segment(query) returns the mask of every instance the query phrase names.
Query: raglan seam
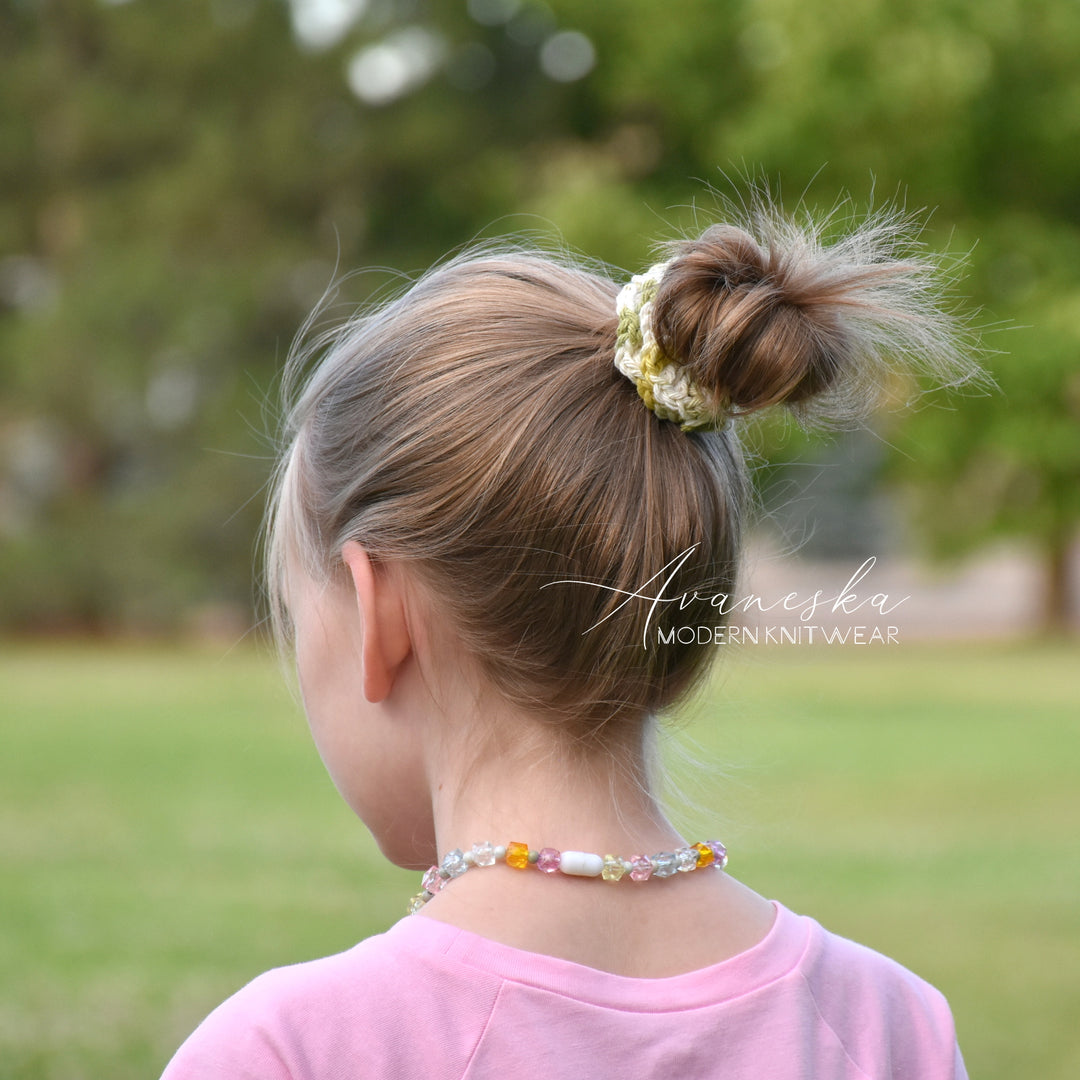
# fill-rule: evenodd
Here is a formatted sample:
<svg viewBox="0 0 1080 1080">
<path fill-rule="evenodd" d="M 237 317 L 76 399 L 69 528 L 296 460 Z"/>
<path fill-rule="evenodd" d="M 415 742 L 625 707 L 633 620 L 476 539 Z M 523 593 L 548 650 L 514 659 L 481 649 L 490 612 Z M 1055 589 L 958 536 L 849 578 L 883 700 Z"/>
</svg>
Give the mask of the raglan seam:
<svg viewBox="0 0 1080 1080">
<path fill-rule="evenodd" d="M 863 1067 L 852 1055 L 845 1041 L 824 1014 L 818 1002 L 814 989 L 805 974 L 800 971 L 799 975 L 805 987 L 816 1014 L 823 1026 L 832 1034 L 847 1060 L 859 1073 L 866 1080 L 874 1080 L 873 1075 L 867 1072 Z"/>
<path fill-rule="evenodd" d="M 461 1080 L 466 1080 L 493 1019 L 494 1014 L 506 986 L 506 980 L 501 980 L 490 1006 L 486 1017 L 482 1025 L 472 1049 L 468 1055 L 461 1076 Z"/>
</svg>

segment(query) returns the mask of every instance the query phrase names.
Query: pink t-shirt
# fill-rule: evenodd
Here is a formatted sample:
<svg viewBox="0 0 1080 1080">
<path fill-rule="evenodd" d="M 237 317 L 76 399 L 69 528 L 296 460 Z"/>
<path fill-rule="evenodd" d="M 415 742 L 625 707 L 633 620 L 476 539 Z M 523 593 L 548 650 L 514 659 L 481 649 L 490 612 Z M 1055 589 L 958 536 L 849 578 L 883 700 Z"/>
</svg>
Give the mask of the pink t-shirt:
<svg viewBox="0 0 1080 1080">
<path fill-rule="evenodd" d="M 187 1040 L 165 1071 L 163 1080 L 257 1078 L 261 1080 L 410 1080 L 638 1080 L 643 1077 L 670 1080 L 867 1080 L 963 1080 L 966 1076 L 948 1006 L 939 992 L 890 959 L 822 929 L 816 922 L 779 906 L 770 934 L 755 947 L 724 962 L 686 974 L 660 979 L 628 978 L 506 946 L 424 916 L 412 916 L 341 954 L 265 973 L 217 1008 Z"/>
</svg>

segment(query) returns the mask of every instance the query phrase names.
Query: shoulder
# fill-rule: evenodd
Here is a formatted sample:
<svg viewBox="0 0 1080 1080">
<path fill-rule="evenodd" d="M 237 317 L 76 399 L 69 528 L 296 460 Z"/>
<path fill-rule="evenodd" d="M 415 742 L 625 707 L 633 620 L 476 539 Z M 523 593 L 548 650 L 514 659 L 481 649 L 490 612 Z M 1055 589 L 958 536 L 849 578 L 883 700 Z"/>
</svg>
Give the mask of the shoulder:
<svg viewBox="0 0 1080 1080">
<path fill-rule="evenodd" d="M 851 1059 L 872 1075 L 881 1075 L 877 1070 L 888 1068 L 884 1075 L 950 1078 L 966 1076 L 958 1051 L 952 1013 L 945 998 L 935 987 L 892 959 L 872 949 L 828 931 L 811 918 L 786 915 L 803 923 L 806 945 L 796 970 L 812 1000 L 820 1022 L 833 1033 Z"/>
<path fill-rule="evenodd" d="M 336 1075 L 341 1059 L 356 1063 L 362 1068 L 354 1076 L 423 1075 L 423 1061 L 437 1038 L 437 1051 L 444 1061 L 460 1057 L 463 1067 L 475 1045 L 475 1030 L 487 1020 L 498 992 L 498 981 L 475 978 L 448 986 L 455 977 L 454 965 L 441 963 L 438 941 L 433 950 L 430 932 L 417 942 L 418 921 L 406 919 L 389 930 L 336 955 L 265 972 L 216 1008 L 177 1051 L 161 1080 L 188 1080 L 209 1076 L 232 1080 L 307 1080 Z M 456 931 L 446 926 L 443 940 L 448 949 Z"/>
</svg>

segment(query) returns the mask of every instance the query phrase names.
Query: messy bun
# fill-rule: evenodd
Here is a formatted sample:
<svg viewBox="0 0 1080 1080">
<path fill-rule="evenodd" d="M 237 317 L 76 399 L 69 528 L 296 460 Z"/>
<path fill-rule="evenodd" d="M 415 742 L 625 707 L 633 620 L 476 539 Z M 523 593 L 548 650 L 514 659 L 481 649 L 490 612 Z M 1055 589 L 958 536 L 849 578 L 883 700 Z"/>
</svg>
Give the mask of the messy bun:
<svg viewBox="0 0 1080 1080">
<path fill-rule="evenodd" d="M 638 314 L 616 317 L 620 283 L 564 257 L 509 244 L 470 250 L 428 273 L 396 299 L 354 319 L 329 338 L 309 375 L 299 378 L 313 352 L 299 352 L 289 364 L 285 443 L 271 507 L 268 572 L 273 611 L 281 622 L 286 575 L 300 569 L 323 582 L 344 581 L 343 543 L 357 540 L 374 559 L 403 564 L 430 597 L 436 629 L 513 706 L 549 719 L 583 742 L 630 729 L 680 699 L 706 670 L 714 653 L 709 632 L 727 619 L 718 597 L 734 595 L 747 484 L 738 432 L 724 417 L 785 401 L 810 418 L 864 411 L 896 363 L 931 369 L 949 381 L 969 372 L 956 322 L 941 306 L 939 267 L 915 246 L 906 218 L 880 215 L 827 245 L 820 224 L 794 222 L 763 201 L 740 219 L 673 246 L 663 277 L 640 289 Z M 669 420 L 615 364 L 617 352 L 630 340 L 651 350 L 653 370 L 685 369 L 710 404 L 718 423 L 691 430 Z"/>
<path fill-rule="evenodd" d="M 699 237 L 672 245 L 668 264 L 657 291 L 654 314 L 655 333 L 663 351 L 681 365 L 721 412 L 750 413 L 783 402 L 807 420 L 843 421 L 867 413 L 889 387 L 891 370 L 924 370 L 949 382 L 971 376 L 977 368 L 965 357 L 965 333 L 942 302 L 943 264 L 919 246 L 917 219 L 895 211 L 882 212 L 856 224 L 829 244 L 823 234 L 838 222 L 792 219 L 761 198 L 740 211 L 741 222 L 714 225 Z"/>
</svg>

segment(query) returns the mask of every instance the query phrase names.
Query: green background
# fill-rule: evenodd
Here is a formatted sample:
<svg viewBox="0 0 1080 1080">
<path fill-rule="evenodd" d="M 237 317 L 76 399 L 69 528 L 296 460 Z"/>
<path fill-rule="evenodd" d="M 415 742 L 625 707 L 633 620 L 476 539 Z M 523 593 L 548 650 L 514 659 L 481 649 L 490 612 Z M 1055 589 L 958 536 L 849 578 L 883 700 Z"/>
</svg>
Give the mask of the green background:
<svg viewBox="0 0 1080 1080">
<path fill-rule="evenodd" d="M 155 1076 L 177 1045 L 212 1007 L 264 969 L 343 949 L 400 918 L 418 877 L 389 867 L 331 787 L 277 666 L 255 652 L 74 647 L 5 649 L 0 676 L 10 710 L 0 768 L 0 914 L 0 1076 L 20 1080 Z M 939 987 L 949 997 L 971 1075 L 990 1080 L 1069 1080 L 1080 1067 L 1075 1018 L 1080 1008 L 1080 850 L 1075 782 L 1080 762 L 1080 696 L 1072 651 L 1064 646 L 744 648 L 730 656 L 669 749 L 675 808 L 692 836 L 720 836 L 730 846 L 730 871 L 759 891 L 897 959 Z"/>
</svg>

